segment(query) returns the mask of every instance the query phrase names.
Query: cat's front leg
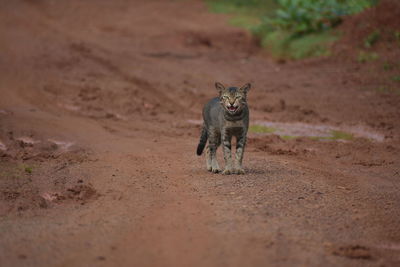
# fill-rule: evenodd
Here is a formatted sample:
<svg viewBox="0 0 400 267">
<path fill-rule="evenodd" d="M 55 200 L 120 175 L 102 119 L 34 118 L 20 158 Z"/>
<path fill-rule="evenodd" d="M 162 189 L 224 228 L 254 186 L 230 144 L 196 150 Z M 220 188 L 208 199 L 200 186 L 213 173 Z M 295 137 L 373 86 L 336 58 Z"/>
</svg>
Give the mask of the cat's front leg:
<svg viewBox="0 0 400 267">
<path fill-rule="evenodd" d="M 235 173 L 233 171 L 232 157 L 231 152 L 231 141 L 232 137 L 225 132 L 225 133 L 222 134 L 222 139 L 223 151 L 225 163 L 225 170 L 224 168 L 223 174 L 227 175 Z"/>
<path fill-rule="evenodd" d="M 240 136 L 237 141 L 236 154 L 236 164 L 235 173 L 238 174 L 245 174 L 245 172 L 242 166 L 242 162 L 244 153 L 244 149 L 246 144 L 246 134 L 245 134 L 241 136 Z"/>
</svg>

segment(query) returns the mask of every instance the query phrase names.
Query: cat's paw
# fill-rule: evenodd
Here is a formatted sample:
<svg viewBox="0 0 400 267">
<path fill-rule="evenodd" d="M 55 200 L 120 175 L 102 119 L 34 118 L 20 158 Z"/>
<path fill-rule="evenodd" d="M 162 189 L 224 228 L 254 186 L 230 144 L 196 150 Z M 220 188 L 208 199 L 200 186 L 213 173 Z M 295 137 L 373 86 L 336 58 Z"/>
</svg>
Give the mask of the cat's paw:
<svg viewBox="0 0 400 267">
<path fill-rule="evenodd" d="M 236 174 L 241 175 L 245 174 L 245 172 L 243 168 L 237 168 L 235 171 Z"/>
<path fill-rule="evenodd" d="M 211 168 L 211 172 L 213 173 L 217 173 L 221 172 L 220 168 L 216 167 L 217 168 Z"/>
<path fill-rule="evenodd" d="M 222 173 L 222 174 L 227 175 L 233 174 L 234 173 L 232 169 L 225 169 Z"/>
</svg>

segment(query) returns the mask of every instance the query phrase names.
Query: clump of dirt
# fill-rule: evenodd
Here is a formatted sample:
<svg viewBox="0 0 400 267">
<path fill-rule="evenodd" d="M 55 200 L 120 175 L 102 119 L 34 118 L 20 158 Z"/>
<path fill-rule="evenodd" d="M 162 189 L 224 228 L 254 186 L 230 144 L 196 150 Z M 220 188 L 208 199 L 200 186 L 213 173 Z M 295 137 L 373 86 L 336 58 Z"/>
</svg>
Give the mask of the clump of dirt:
<svg viewBox="0 0 400 267">
<path fill-rule="evenodd" d="M 80 176 L 75 177 L 70 174 L 70 167 L 88 160 L 88 153 L 71 142 L 58 139 L 47 138 L 37 132 L 22 130 L 18 128 L 8 128 L 7 122 L 3 122 L 3 126 L 0 130 L 0 141 L 2 145 L 0 151 L 0 216 L 15 212 L 36 211 L 34 210 L 49 208 L 52 203 L 58 203 L 62 200 L 72 199 L 76 201 L 85 201 L 96 198 L 97 193 L 90 184 L 83 184 L 83 180 Z M 75 186 L 68 186 L 77 180 L 81 182 Z M 58 193 L 42 193 L 44 192 L 60 192 Z"/>
<path fill-rule="evenodd" d="M 22 190 L 16 187 L 7 186 L 1 190 L 0 199 L 0 216 L 6 215 L 8 213 L 13 211 L 20 212 L 40 208 L 47 208 L 48 205 L 44 198 L 39 195 L 37 188 L 26 188 L 26 187 Z"/>
<path fill-rule="evenodd" d="M 42 161 L 53 158 L 54 159 L 64 154 L 72 152 L 73 153 L 82 150 L 73 144 L 73 142 L 56 140 L 51 138 L 47 139 L 31 131 L 17 131 L 11 130 L 5 131 L 0 128 L 0 140 L 1 146 L 0 153 L 0 157 L 4 159 L 15 160 L 21 160 L 25 161 L 27 160 Z"/>
<path fill-rule="evenodd" d="M 86 185 L 82 184 L 76 185 L 67 189 L 65 196 L 69 199 L 77 200 L 82 201 L 86 201 L 92 199 L 96 199 L 99 195 L 97 192 L 90 183 Z"/>
<path fill-rule="evenodd" d="M 373 258 L 371 250 L 367 247 L 359 245 L 350 245 L 348 246 L 342 246 L 332 249 L 332 254 L 353 259 L 365 259 L 369 260 Z"/>
</svg>

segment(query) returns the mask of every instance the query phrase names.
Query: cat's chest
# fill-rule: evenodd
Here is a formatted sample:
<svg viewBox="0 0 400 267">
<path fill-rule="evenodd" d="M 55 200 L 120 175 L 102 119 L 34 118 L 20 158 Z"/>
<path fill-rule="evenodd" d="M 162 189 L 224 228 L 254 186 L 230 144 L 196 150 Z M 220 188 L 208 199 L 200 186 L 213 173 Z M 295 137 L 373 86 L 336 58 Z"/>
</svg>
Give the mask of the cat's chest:
<svg viewBox="0 0 400 267">
<path fill-rule="evenodd" d="M 224 126 L 225 129 L 240 129 L 245 127 L 244 121 L 242 120 L 239 120 L 235 121 L 225 121 Z"/>
</svg>

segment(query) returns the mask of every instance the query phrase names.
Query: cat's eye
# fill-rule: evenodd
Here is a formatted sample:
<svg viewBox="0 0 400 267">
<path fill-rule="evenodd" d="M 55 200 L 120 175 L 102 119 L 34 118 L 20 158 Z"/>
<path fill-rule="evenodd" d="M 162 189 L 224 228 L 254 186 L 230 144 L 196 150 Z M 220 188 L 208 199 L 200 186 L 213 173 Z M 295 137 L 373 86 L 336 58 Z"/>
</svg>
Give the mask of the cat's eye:
<svg viewBox="0 0 400 267">
<path fill-rule="evenodd" d="M 241 96 L 236 96 L 235 98 L 237 99 L 241 99 L 243 97 Z"/>
<path fill-rule="evenodd" d="M 227 99 L 229 97 L 225 95 L 221 97 L 224 99 Z"/>
</svg>

